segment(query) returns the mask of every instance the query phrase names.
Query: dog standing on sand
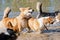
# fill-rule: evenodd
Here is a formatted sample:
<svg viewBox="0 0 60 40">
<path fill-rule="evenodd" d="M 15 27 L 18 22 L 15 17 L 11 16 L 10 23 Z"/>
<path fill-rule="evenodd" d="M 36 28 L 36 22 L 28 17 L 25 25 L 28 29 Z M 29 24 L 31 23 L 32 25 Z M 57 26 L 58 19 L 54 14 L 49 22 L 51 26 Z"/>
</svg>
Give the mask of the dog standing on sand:
<svg viewBox="0 0 60 40">
<path fill-rule="evenodd" d="M 30 18 L 33 11 L 33 9 L 29 7 L 23 8 L 19 8 L 20 12 L 19 16 L 18 16 L 14 18 L 8 18 L 8 15 L 11 9 L 8 7 L 7 7 L 5 11 L 3 12 L 5 12 L 2 20 L 1 19 L 1 23 L 5 26 L 2 27 L 7 26 L 5 27 L 11 29 L 15 31 L 19 34 L 24 28 L 28 27 L 27 19 L 28 20 Z"/>
<path fill-rule="evenodd" d="M 42 33 L 42 32 L 46 27 L 47 31 L 49 29 L 45 26 L 48 24 L 52 24 L 54 21 L 54 19 L 53 18 L 48 16 L 49 17 L 42 17 L 37 19 L 35 18 L 31 18 L 28 20 L 28 24 L 31 30 L 37 32 L 38 33 Z"/>
</svg>

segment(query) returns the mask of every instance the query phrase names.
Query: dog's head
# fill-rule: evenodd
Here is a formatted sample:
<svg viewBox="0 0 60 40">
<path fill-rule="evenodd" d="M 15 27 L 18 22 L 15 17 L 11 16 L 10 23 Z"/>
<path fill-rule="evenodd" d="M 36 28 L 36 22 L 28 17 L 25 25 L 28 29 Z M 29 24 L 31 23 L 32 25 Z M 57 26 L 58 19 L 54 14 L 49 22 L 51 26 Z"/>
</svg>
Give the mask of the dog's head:
<svg viewBox="0 0 60 40">
<path fill-rule="evenodd" d="M 60 13 L 57 13 L 59 14 L 55 17 L 56 21 L 60 20 Z"/>
<path fill-rule="evenodd" d="M 31 15 L 34 10 L 32 8 L 28 7 L 24 8 L 19 8 L 20 11 L 22 15 L 24 15 L 25 18 L 27 18 L 31 17 Z"/>
<path fill-rule="evenodd" d="M 54 24 L 58 23 L 59 21 L 60 23 L 60 13 L 57 13 L 59 14 L 55 16 L 55 20 Z"/>
<path fill-rule="evenodd" d="M 53 19 L 55 18 L 49 17 L 45 17 L 44 20 L 44 24 L 53 24 L 55 20 Z"/>
</svg>

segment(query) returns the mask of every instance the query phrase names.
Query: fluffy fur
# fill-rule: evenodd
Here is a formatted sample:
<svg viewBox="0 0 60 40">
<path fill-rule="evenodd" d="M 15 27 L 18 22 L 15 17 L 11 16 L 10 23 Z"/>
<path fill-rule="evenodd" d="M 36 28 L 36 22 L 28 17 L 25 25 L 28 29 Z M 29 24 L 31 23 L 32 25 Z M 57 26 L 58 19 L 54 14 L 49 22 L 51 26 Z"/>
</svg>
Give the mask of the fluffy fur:
<svg viewBox="0 0 60 40">
<path fill-rule="evenodd" d="M 18 16 L 14 18 L 8 18 L 8 15 L 9 11 L 7 14 L 7 11 L 4 15 L 3 20 L 2 18 L 1 22 L 4 26 L 1 27 L 3 27 L 6 26 L 5 27 L 13 30 L 17 32 L 18 33 L 20 33 L 23 29 L 24 28 L 28 27 L 27 23 L 28 25 L 27 21 L 31 16 L 31 14 L 33 11 L 34 10 L 29 7 L 25 7 L 27 8 L 19 8 L 20 12 L 19 16 Z"/>
<path fill-rule="evenodd" d="M 58 22 L 60 22 L 60 13 L 58 13 L 58 14 L 55 18 L 56 21 L 53 23 L 56 24 Z"/>
<path fill-rule="evenodd" d="M 49 24 L 53 23 L 53 19 L 50 17 L 42 17 L 38 19 L 33 18 L 29 19 L 28 23 L 31 30 L 35 31 L 36 32 L 40 33 L 46 28 L 47 29 L 46 25 Z"/>
</svg>

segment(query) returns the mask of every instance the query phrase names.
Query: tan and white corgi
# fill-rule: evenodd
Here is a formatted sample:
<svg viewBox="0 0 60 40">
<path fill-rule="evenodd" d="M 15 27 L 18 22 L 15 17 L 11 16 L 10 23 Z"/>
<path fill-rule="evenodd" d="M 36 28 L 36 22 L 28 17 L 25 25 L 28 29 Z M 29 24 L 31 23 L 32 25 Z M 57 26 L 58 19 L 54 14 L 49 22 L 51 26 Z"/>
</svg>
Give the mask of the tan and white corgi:
<svg viewBox="0 0 60 40">
<path fill-rule="evenodd" d="M 37 18 L 32 18 L 28 20 L 28 24 L 31 30 L 35 31 L 36 32 L 40 33 L 46 28 L 48 30 L 46 26 L 48 24 L 50 24 L 54 22 L 54 19 L 50 17 L 43 17 L 36 19 Z"/>
</svg>

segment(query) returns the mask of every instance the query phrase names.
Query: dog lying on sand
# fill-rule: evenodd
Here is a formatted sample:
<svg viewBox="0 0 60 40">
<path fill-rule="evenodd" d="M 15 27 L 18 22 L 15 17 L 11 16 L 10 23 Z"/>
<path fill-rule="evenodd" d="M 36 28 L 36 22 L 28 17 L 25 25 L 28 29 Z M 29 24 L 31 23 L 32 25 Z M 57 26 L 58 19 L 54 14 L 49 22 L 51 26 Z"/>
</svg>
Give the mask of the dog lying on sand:
<svg viewBox="0 0 60 40">
<path fill-rule="evenodd" d="M 5 11 L 3 12 L 5 12 L 2 20 L 1 21 L 1 22 L 4 26 L 2 26 L 3 28 L 5 25 L 6 28 L 11 29 L 19 34 L 20 34 L 20 33 L 24 28 L 28 27 L 27 19 L 28 20 L 30 18 L 33 11 L 33 9 L 29 7 L 23 8 L 19 8 L 20 12 L 19 16 L 18 16 L 14 18 L 8 18 L 8 15 L 11 10 L 11 9 L 7 7 Z"/>
</svg>

